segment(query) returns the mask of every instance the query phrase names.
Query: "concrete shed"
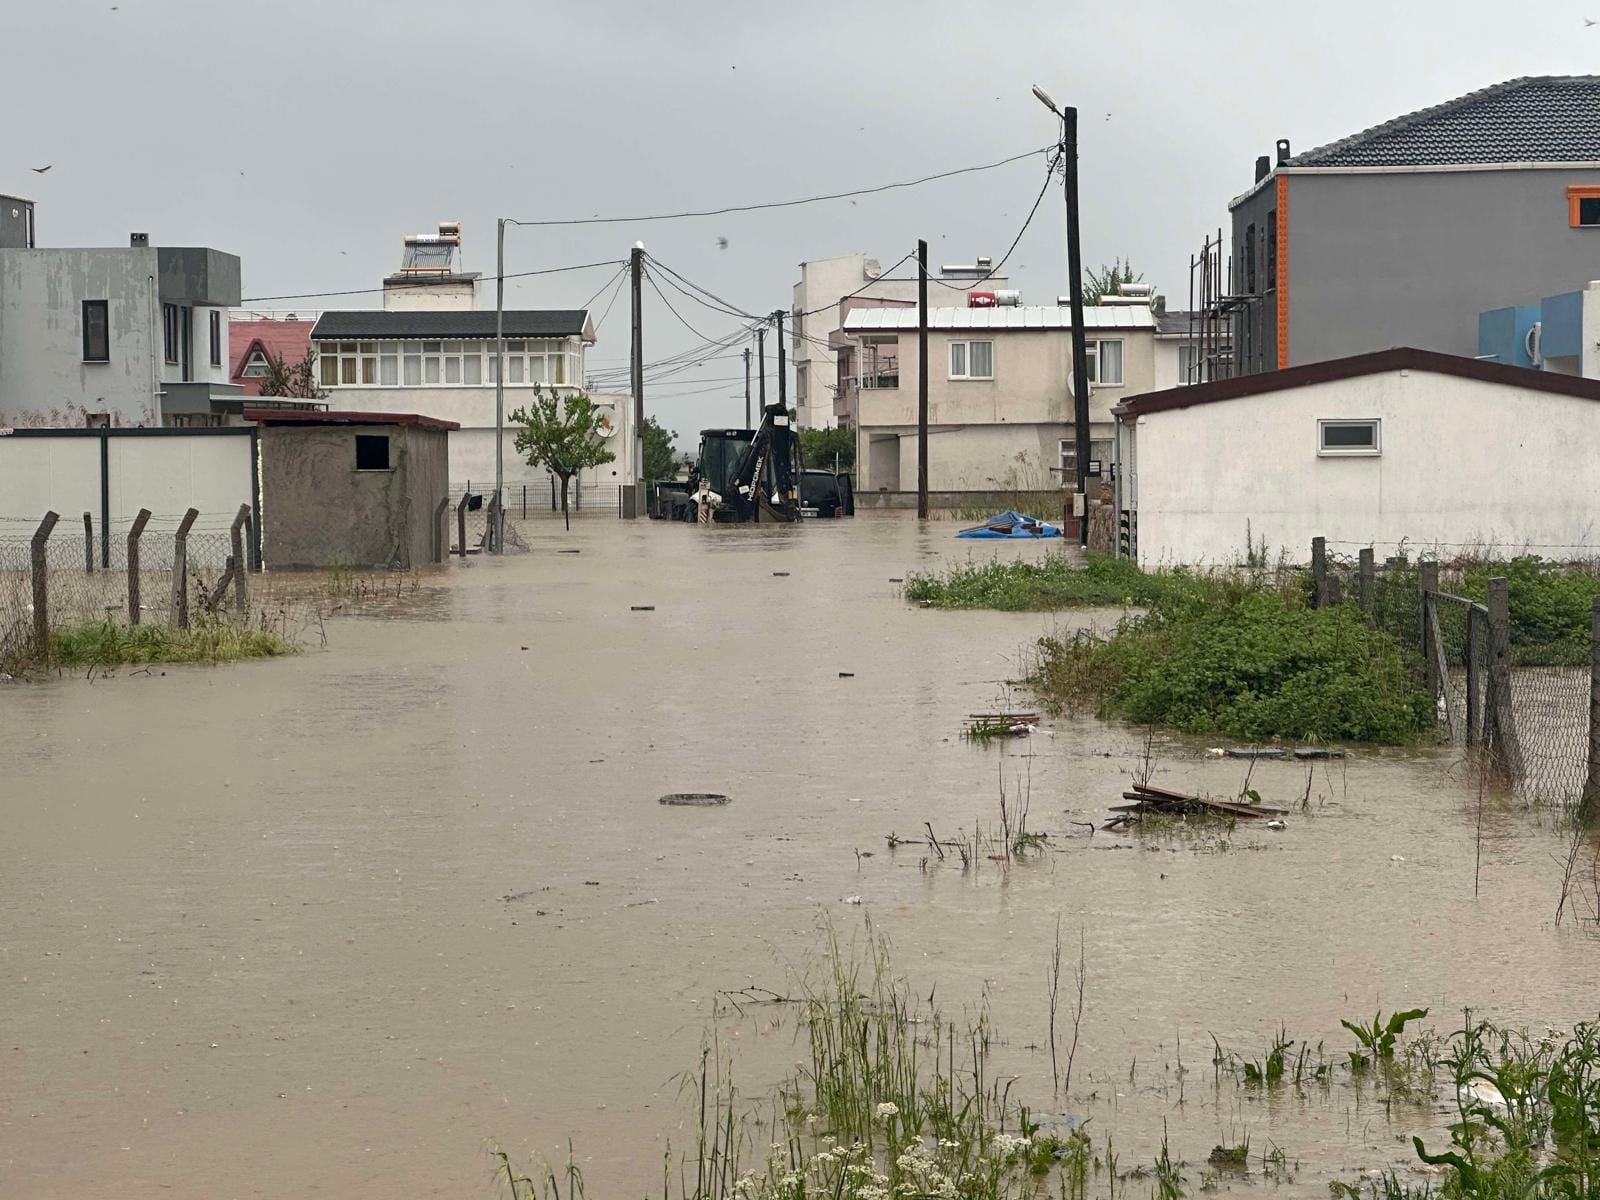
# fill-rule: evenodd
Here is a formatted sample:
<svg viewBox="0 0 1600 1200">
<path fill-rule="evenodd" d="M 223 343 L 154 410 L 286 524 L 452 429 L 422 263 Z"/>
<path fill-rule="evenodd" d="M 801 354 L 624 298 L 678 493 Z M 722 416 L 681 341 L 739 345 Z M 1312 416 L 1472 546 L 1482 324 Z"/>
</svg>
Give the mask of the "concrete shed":
<svg viewBox="0 0 1600 1200">
<path fill-rule="evenodd" d="M 435 561 L 445 535 L 432 516 L 449 491 L 448 436 L 458 423 L 419 415 L 371 412 L 246 409 L 245 418 L 260 426 L 263 557 L 267 568 L 348 566 L 412 568 Z"/>
<path fill-rule="evenodd" d="M 1118 406 L 1117 495 L 1123 546 L 1142 565 L 1226 565 L 1245 561 L 1248 539 L 1257 555 L 1306 562 L 1313 537 L 1326 537 L 1331 552 L 1349 555 L 1372 546 L 1380 559 L 1396 553 L 1529 553 L 1554 558 L 1594 557 L 1600 541 L 1600 381 L 1403 348 L 1139 395 Z"/>
</svg>

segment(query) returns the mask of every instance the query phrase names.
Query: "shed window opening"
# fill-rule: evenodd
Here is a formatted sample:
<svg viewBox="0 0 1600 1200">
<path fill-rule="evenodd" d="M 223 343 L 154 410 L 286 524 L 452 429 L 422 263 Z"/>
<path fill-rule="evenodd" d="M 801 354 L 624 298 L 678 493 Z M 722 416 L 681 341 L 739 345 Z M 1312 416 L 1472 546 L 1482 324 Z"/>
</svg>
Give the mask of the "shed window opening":
<svg viewBox="0 0 1600 1200">
<path fill-rule="evenodd" d="M 109 343 L 108 300 L 87 300 L 82 302 L 82 357 L 85 362 L 109 362 Z"/>
<path fill-rule="evenodd" d="M 387 435 L 365 435 L 359 434 L 355 436 L 356 458 L 356 470 L 361 471 L 386 471 L 390 469 L 389 443 L 390 439 Z"/>
<path fill-rule="evenodd" d="M 1324 420 L 1319 422 L 1319 453 L 1326 455 L 1377 455 L 1380 451 L 1380 422 L 1375 420 Z"/>
</svg>

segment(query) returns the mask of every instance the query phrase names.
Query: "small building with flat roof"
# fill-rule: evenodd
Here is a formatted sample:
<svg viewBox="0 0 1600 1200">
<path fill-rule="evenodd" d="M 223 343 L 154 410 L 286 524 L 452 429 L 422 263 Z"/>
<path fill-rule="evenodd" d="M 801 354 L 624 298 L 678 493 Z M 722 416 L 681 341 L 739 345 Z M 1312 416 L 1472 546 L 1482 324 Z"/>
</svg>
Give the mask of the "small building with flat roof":
<svg viewBox="0 0 1600 1200">
<path fill-rule="evenodd" d="M 260 427 L 262 508 L 264 512 L 262 557 L 267 568 L 384 567 L 407 569 L 442 560 L 448 545 L 445 521 L 434 517 L 449 494 L 449 434 L 460 427 L 456 422 L 408 413 L 292 410 L 249 407 L 244 418 Z"/>
</svg>

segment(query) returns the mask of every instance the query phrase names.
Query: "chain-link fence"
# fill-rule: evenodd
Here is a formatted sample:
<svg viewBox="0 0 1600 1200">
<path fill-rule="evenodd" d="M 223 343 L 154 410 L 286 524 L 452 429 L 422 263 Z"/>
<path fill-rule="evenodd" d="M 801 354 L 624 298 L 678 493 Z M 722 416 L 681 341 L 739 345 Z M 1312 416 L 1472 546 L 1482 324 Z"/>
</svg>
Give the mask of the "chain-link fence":
<svg viewBox="0 0 1600 1200">
<path fill-rule="evenodd" d="M 1556 564 L 1523 558 L 1497 563 L 1463 559 L 1448 564 L 1393 558 L 1378 563 L 1369 549 L 1353 559 L 1328 556 L 1319 538 L 1312 548 L 1312 566 L 1305 585 L 1312 604 L 1354 602 L 1408 651 L 1419 684 L 1436 697 L 1441 734 L 1483 755 L 1528 803 L 1580 804 L 1592 779 L 1600 782 L 1600 762 L 1591 759 L 1590 731 L 1591 697 L 1600 692 L 1600 644 L 1592 636 L 1591 613 L 1600 609 L 1600 580 L 1591 564 Z"/>
<path fill-rule="evenodd" d="M 249 509 L 205 521 L 193 510 L 181 516 L 155 515 L 142 510 L 128 530 L 106 531 L 86 516 L 83 522 L 65 522 L 50 513 L 23 536 L 21 520 L 9 519 L 0 528 L 0 672 L 51 658 L 51 639 L 70 627 L 104 624 L 187 627 L 198 621 L 255 619 L 250 611 L 250 569 L 257 557 L 251 538 Z M 289 613 L 276 611 L 259 617 L 263 626 L 289 623 Z"/>
</svg>

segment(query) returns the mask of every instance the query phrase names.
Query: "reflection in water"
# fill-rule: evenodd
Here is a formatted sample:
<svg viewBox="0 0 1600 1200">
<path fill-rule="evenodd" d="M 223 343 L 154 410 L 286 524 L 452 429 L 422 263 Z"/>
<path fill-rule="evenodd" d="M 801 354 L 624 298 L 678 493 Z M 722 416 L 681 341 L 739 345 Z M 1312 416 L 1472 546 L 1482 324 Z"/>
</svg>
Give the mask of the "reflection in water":
<svg viewBox="0 0 1600 1200">
<path fill-rule="evenodd" d="M 1258 1056 L 1277 1032 L 1343 1047 L 1339 1017 L 1424 1005 L 1446 1026 L 1461 1006 L 1540 1025 L 1593 1014 L 1593 941 L 1553 924 L 1561 837 L 1526 813 L 1491 813 L 1474 898 L 1474 787 L 1447 752 L 1372 752 L 1315 767 L 1310 813 L 1299 813 L 1305 765 L 1256 763 L 1250 786 L 1296 810 L 1284 831 L 1138 841 L 1084 828 L 1119 797 L 1144 735 L 1083 719 L 989 749 L 960 739 L 961 718 L 1001 701 L 1033 639 L 1071 617 L 915 610 L 889 581 L 943 560 L 1047 552 L 1041 545 L 967 547 L 942 525 L 882 514 L 804 526 L 716 529 L 603 519 L 528 523 L 531 555 L 452 563 L 390 606 L 400 620 L 331 618 L 328 647 L 289 661 L 0 689 L 0 900 L 8 917 L 0 952 L 0 1195 L 69 1196 L 115 1181 L 121 1195 L 484 1195 L 489 1139 L 521 1157 L 562 1155 L 570 1135 L 596 1195 L 637 1194 L 658 1177 L 665 1140 L 685 1141 L 675 1075 L 693 1065 L 719 989 L 773 986 L 814 957 L 823 921 L 860 938 L 864 913 L 894 943 L 897 965 L 951 1008 L 986 998 L 1022 1098 L 1047 1103 L 1046 976 L 1056 917 L 1086 944 L 1089 983 L 1073 1091 L 1129 1162 L 1150 1159 L 1166 1121 L 1173 1152 L 1198 1163 L 1219 1142 L 1277 1143 L 1302 1165 L 1292 1192 L 1318 1196 L 1334 1171 L 1409 1159 L 1380 1110 L 1353 1109 L 1350 1097 L 1269 1100 L 1211 1086 L 1210 1040 Z M 1053 851 L 1007 869 L 979 854 L 968 872 L 884 839 L 997 823 L 999 788 L 1029 791 L 1030 827 L 1048 831 Z M 728 1012 L 714 1020 L 748 1093 L 785 1072 L 795 1054 L 789 1022 Z M 1243 767 L 1158 738 L 1155 783 L 1236 792 Z M 664 793 L 726 793 L 726 807 L 664 807 Z"/>
</svg>

